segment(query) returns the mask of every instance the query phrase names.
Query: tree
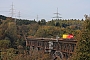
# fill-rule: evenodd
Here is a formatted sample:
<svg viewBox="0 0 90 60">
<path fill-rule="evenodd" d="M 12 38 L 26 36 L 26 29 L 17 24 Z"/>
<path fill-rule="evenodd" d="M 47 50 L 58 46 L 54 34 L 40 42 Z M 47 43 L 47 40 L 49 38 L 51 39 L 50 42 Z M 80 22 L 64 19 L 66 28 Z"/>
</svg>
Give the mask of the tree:
<svg viewBox="0 0 90 60">
<path fill-rule="evenodd" d="M 0 19 L 5 20 L 6 20 L 7 17 L 2 15 L 0 15 Z"/>
<path fill-rule="evenodd" d="M 8 40 L 0 40 L 0 49 L 4 49 L 3 48 L 5 49 L 9 47 L 10 45 L 10 41 Z"/>
<path fill-rule="evenodd" d="M 38 24 L 41 25 L 46 25 L 46 20 L 45 19 L 41 19 L 41 21 L 38 21 Z"/>
<path fill-rule="evenodd" d="M 46 25 L 51 26 L 55 26 L 55 23 L 53 19 L 52 21 L 48 21 Z"/>
<path fill-rule="evenodd" d="M 8 27 L 5 33 L 5 37 L 8 37 L 11 43 L 11 47 L 12 46 L 14 45 L 16 40 L 17 40 L 17 31 L 16 24 L 13 22 L 8 22 L 8 26 L 6 27 Z"/>
<path fill-rule="evenodd" d="M 41 27 L 37 30 L 37 31 L 35 35 L 37 37 L 47 37 L 52 38 L 50 37 L 55 37 L 60 34 L 60 28 L 59 27 L 51 26 L 43 26 Z"/>
<path fill-rule="evenodd" d="M 16 55 L 15 54 L 16 50 L 14 48 L 10 48 L 5 51 L 2 51 L 2 60 L 15 60 L 13 59 Z"/>
<path fill-rule="evenodd" d="M 74 54 L 72 58 L 72 60 L 90 60 L 90 19 L 86 19 L 88 20 L 85 20 L 82 32 L 80 39 L 81 40 L 78 40 L 75 53 Z"/>
<path fill-rule="evenodd" d="M 30 36 L 34 36 L 38 29 L 39 25 L 37 24 L 31 24 L 27 26 L 29 27 L 28 31 L 29 29 L 28 34 Z"/>
<path fill-rule="evenodd" d="M 55 26 L 60 26 L 60 23 L 59 22 L 55 22 Z"/>
<path fill-rule="evenodd" d="M 15 22 L 13 22 L 15 21 L 10 18 L 11 19 L 10 21 L 8 17 L 6 21 L 5 19 L 2 24 L 0 26 L 0 40 L 5 40 L 3 39 L 8 40 L 10 40 L 11 44 L 11 46 L 14 46 L 15 42 L 17 39 L 17 27 Z"/>
</svg>

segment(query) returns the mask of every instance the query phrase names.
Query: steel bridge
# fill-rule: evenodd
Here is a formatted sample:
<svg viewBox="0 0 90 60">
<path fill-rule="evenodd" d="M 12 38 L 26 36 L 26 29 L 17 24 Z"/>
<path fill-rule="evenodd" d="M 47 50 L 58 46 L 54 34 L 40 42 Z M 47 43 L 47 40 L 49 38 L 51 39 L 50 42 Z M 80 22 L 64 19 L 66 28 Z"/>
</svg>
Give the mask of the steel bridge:
<svg viewBox="0 0 90 60">
<path fill-rule="evenodd" d="M 57 51 L 59 52 L 62 53 L 61 55 L 62 55 L 62 57 L 60 57 L 62 59 L 64 58 L 66 60 L 71 57 L 74 51 L 77 42 L 75 39 L 53 39 L 53 38 L 29 38 L 28 36 L 26 41 L 26 46 L 29 47 L 29 50 L 32 50 L 33 49 L 33 50 L 36 49 L 37 51 L 41 51 L 45 53 L 50 53 L 51 55 L 55 54 L 55 52 L 57 52 Z M 57 55 L 58 55 L 58 54 Z M 59 55 L 60 55 L 60 54 Z"/>
</svg>

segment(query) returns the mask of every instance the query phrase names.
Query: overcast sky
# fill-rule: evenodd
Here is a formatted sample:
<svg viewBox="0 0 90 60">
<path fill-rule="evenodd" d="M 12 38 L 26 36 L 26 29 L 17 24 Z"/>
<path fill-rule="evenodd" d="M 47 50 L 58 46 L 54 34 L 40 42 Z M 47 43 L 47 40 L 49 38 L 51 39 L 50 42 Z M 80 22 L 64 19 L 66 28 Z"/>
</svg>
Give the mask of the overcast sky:
<svg viewBox="0 0 90 60">
<path fill-rule="evenodd" d="M 19 18 L 26 19 L 36 19 L 38 14 L 38 19 L 46 19 L 48 21 L 52 19 L 52 17 L 57 16 L 54 14 L 53 13 L 57 12 L 57 8 L 58 8 L 58 12 L 62 15 L 59 15 L 63 18 L 61 19 L 80 19 L 84 18 L 84 14 L 88 14 L 89 16 L 90 12 L 90 0 L 0 0 L 0 14 L 7 16 L 11 16 L 11 14 L 9 13 L 12 13 L 7 11 L 11 11 L 12 4 L 13 2 L 14 8 L 14 14 L 15 12 L 14 17 L 17 17 L 18 19 L 19 13 L 18 13 L 20 10 L 20 15 L 21 17 Z"/>
</svg>

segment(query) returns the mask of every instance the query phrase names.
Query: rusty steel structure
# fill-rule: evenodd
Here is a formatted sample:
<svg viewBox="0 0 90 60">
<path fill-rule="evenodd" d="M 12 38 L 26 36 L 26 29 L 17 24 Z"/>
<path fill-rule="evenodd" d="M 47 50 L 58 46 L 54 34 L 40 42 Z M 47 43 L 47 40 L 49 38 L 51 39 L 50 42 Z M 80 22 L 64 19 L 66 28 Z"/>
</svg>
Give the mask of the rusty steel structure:
<svg viewBox="0 0 90 60">
<path fill-rule="evenodd" d="M 45 53 L 48 53 L 52 55 L 57 51 L 61 52 L 63 57 L 62 56 L 62 60 L 64 58 L 66 60 L 69 58 L 70 58 L 70 55 L 71 57 L 73 53 L 76 45 L 77 41 L 73 39 L 60 39 L 46 38 L 31 38 L 27 37 L 26 44 L 27 48 L 28 46 L 30 51 L 32 48 L 34 50 L 35 49 L 39 51 L 41 51 Z"/>
</svg>

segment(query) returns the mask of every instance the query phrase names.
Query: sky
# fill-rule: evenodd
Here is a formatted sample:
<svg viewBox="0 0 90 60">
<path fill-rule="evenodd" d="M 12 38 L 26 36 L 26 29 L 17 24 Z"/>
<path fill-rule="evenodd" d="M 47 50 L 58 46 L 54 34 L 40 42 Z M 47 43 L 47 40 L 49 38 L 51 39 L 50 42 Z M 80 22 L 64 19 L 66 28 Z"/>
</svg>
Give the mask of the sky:
<svg viewBox="0 0 90 60">
<path fill-rule="evenodd" d="M 58 12 L 62 15 L 58 15 L 63 18 L 61 19 L 84 19 L 84 15 L 86 14 L 89 15 L 90 13 L 90 0 L 0 0 L 0 15 L 4 15 L 10 17 L 11 15 L 12 2 L 14 6 L 13 5 L 14 11 L 13 9 L 14 13 L 13 17 L 24 19 L 26 19 L 33 20 L 33 19 L 38 20 L 45 19 L 47 21 L 51 20 L 52 19 L 54 18 L 51 18 L 56 16 L 56 14 L 53 14 L 57 12 L 57 8 L 58 8 Z M 37 19 L 37 15 L 38 15 L 38 19 Z M 19 13 L 20 10 L 20 15 Z M 21 17 L 18 17 L 19 16 Z"/>
</svg>

